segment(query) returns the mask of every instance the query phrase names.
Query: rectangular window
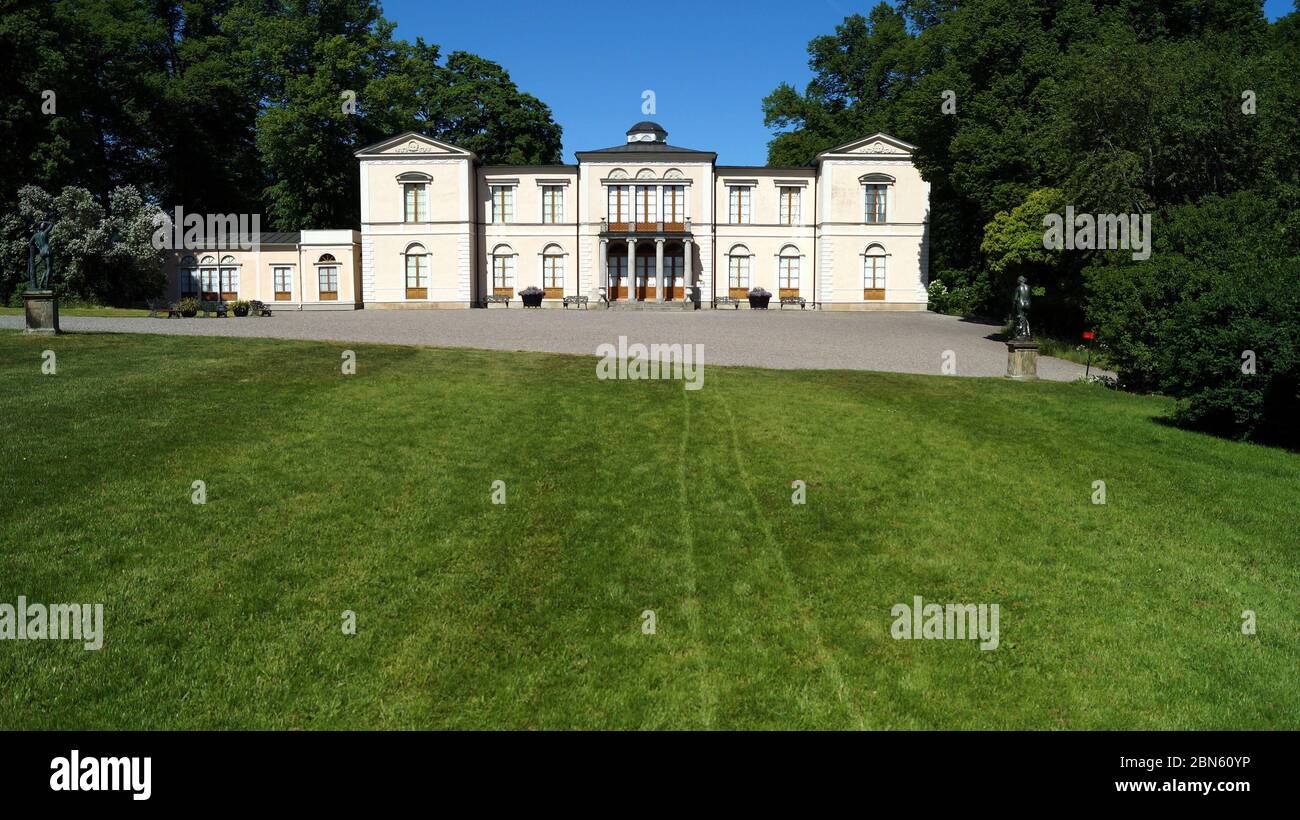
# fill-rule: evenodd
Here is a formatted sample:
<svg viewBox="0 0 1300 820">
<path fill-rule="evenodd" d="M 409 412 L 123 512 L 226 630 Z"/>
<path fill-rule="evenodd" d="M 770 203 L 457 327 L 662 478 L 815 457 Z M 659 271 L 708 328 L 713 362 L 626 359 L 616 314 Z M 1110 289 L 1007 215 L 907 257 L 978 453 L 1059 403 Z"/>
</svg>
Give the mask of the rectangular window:
<svg viewBox="0 0 1300 820">
<path fill-rule="evenodd" d="M 630 203 L 629 186 L 610 186 L 608 190 L 608 203 L 607 218 L 609 223 L 627 224 L 630 219 Z"/>
<path fill-rule="evenodd" d="M 783 225 L 798 225 L 801 217 L 800 212 L 800 188 L 791 186 L 784 186 L 779 189 L 780 204 L 779 223 Z"/>
<path fill-rule="evenodd" d="M 685 186 L 665 186 L 663 190 L 663 221 L 674 226 L 684 226 L 685 218 Z"/>
<path fill-rule="evenodd" d="M 656 195 L 656 186 L 636 186 L 635 209 L 635 221 L 639 223 L 652 223 L 658 221 Z"/>
<path fill-rule="evenodd" d="M 220 269 L 220 287 L 221 299 L 229 301 L 238 299 L 238 268 L 232 267 L 225 267 Z"/>
<path fill-rule="evenodd" d="M 779 258 L 779 288 L 783 290 L 795 290 L 799 289 L 800 267 L 800 259 L 796 256 L 784 256 Z M 796 295 L 794 294 L 781 294 L 785 295 Z"/>
<path fill-rule="evenodd" d="M 887 186 L 882 184 L 869 184 L 864 186 L 865 190 L 865 223 L 886 223 L 886 192 Z"/>
<path fill-rule="evenodd" d="M 745 186 L 729 186 L 729 220 L 731 224 L 749 224 L 751 220 L 750 209 L 750 188 Z"/>
<path fill-rule="evenodd" d="M 543 209 L 542 222 L 549 224 L 561 223 L 564 219 L 564 186 L 554 185 L 547 185 L 542 187 Z"/>
<path fill-rule="evenodd" d="M 333 301 L 338 299 L 338 268 L 334 266 L 321 266 L 318 268 L 319 290 L 319 298 L 323 300 Z"/>
<path fill-rule="evenodd" d="M 416 222 L 427 221 L 428 217 L 427 208 L 427 186 L 422 183 L 403 183 L 404 197 L 404 222 Z"/>
<path fill-rule="evenodd" d="M 493 256 L 493 281 L 494 295 L 501 295 L 512 296 L 515 279 L 515 256 Z"/>
<path fill-rule="evenodd" d="M 290 301 L 292 298 L 292 269 L 288 267 L 277 266 L 273 268 L 274 294 L 275 301 Z"/>
<path fill-rule="evenodd" d="M 204 268 L 200 270 L 201 290 L 201 299 L 206 300 L 214 301 L 219 297 L 219 292 L 218 288 L 219 284 L 217 268 Z"/>
<path fill-rule="evenodd" d="M 514 221 L 514 187 L 510 185 L 491 185 L 492 205 L 491 222 L 496 223 L 508 223 Z"/>
</svg>

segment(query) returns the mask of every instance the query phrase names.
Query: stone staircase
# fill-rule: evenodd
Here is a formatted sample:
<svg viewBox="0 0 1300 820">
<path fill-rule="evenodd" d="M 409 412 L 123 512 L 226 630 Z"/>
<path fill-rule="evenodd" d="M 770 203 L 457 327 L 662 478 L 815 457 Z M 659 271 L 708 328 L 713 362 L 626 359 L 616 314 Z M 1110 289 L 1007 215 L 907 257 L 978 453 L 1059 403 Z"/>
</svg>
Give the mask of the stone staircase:
<svg viewBox="0 0 1300 820">
<path fill-rule="evenodd" d="M 670 311 L 681 312 L 693 309 L 694 305 L 684 300 L 679 299 L 670 301 L 658 302 L 653 300 L 641 301 L 616 300 L 610 304 L 609 310 L 636 311 Z"/>
</svg>

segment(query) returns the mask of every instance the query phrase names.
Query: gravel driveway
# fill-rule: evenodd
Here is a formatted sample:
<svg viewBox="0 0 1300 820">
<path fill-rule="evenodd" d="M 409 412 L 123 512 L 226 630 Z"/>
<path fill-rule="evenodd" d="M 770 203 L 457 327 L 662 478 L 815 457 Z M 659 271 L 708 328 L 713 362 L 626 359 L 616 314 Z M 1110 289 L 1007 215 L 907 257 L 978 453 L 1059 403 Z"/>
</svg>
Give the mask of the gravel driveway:
<svg viewBox="0 0 1300 820">
<path fill-rule="evenodd" d="M 715 311 L 513 310 L 373 310 L 326 312 L 281 312 L 266 318 L 174 319 L 60 317 L 64 331 L 123 332 L 260 337 L 533 351 L 593 355 L 602 343 L 618 344 L 618 336 L 626 336 L 628 343 L 703 343 L 705 364 L 738 365 L 784 369 L 855 369 L 939 375 L 944 351 L 953 351 L 958 376 L 1004 376 L 1007 360 L 1005 345 L 990 338 L 1001 326 L 923 312 L 911 313 L 790 311 Z M 1063 382 L 1083 375 L 1083 365 L 1044 356 L 1039 363 L 1039 377 Z M 21 329 L 22 316 L 0 316 L 0 328 Z"/>
</svg>

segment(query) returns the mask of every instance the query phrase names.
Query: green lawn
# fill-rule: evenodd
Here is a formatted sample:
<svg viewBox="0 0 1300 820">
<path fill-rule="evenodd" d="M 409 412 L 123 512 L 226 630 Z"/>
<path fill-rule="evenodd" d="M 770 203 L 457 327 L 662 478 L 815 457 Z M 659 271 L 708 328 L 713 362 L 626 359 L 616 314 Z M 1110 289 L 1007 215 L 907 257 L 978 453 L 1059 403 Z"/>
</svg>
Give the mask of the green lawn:
<svg viewBox="0 0 1300 820">
<path fill-rule="evenodd" d="M 82 334 L 45 339 L 0 332 L 0 602 L 103 602 L 107 636 L 98 653 L 69 641 L 0 641 L 0 728 L 735 727 L 1300 728 L 1300 522 L 1300 455 L 1194 435 L 1157 422 L 1167 403 L 1090 386 L 864 373 L 707 368 L 703 390 L 685 392 L 679 382 L 597 381 L 594 358 L 357 345 L 358 375 L 340 375 L 340 343 Z M 999 603 L 1001 647 L 982 652 L 973 641 L 893 641 L 890 608 L 917 595 L 936 603 Z M 58 374 L 40 375 L 41 351 L 57 351 Z M 341 634 L 342 611 L 357 612 L 358 635 Z M 1257 613 L 1258 635 L 1241 634 L 1241 612 Z M 807 505 L 791 505 L 791 483 L 807 482 Z M 492 481 L 506 481 L 507 505 L 490 503 Z M 1090 503 L 1095 479 L 1107 481 L 1107 505 Z M 207 482 L 207 505 L 190 503 L 193 481 Z M 655 610 L 658 632 L 643 635 L 641 612 Z"/>
<path fill-rule="evenodd" d="M 95 306 L 59 305 L 59 316 L 120 318 L 129 317 L 147 317 L 149 312 L 147 309 L 107 307 L 103 306 Z M 0 307 L 0 315 L 24 316 L 24 308 L 18 307 Z"/>
</svg>

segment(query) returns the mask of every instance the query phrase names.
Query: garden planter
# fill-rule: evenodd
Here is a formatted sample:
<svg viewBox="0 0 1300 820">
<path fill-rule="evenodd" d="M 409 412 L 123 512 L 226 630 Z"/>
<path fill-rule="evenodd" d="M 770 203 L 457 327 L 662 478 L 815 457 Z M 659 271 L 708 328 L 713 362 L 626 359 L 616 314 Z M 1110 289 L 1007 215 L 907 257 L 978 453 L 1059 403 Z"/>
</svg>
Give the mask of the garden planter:
<svg viewBox="0 0 1300 820">
<path fill-rule="evenodd" d="M 181 310 L 181 316 L 185 318 L 194 318 L 197 314 L 197 310 Z"/>
<path fill-rule="evenodd" d="M 249 311 L 249 307 L 233 307 L 233 312 L 236 317 L 244 317 L 248 315 Z"/>
<path fill-rule="evenodd" d="M 531 294 L 523 293 L 520 297 L 525 307 L 539 308 L 541 305 L 544 297 L 544 293 Z"/>
<path fill-rule="evenodd" d="M 761 295 L 754 295 L 750 294 L 748 298 L 751 309 L 768 309 L 768 305 L 771 298 L 771 294 Z"/>
</svg>

